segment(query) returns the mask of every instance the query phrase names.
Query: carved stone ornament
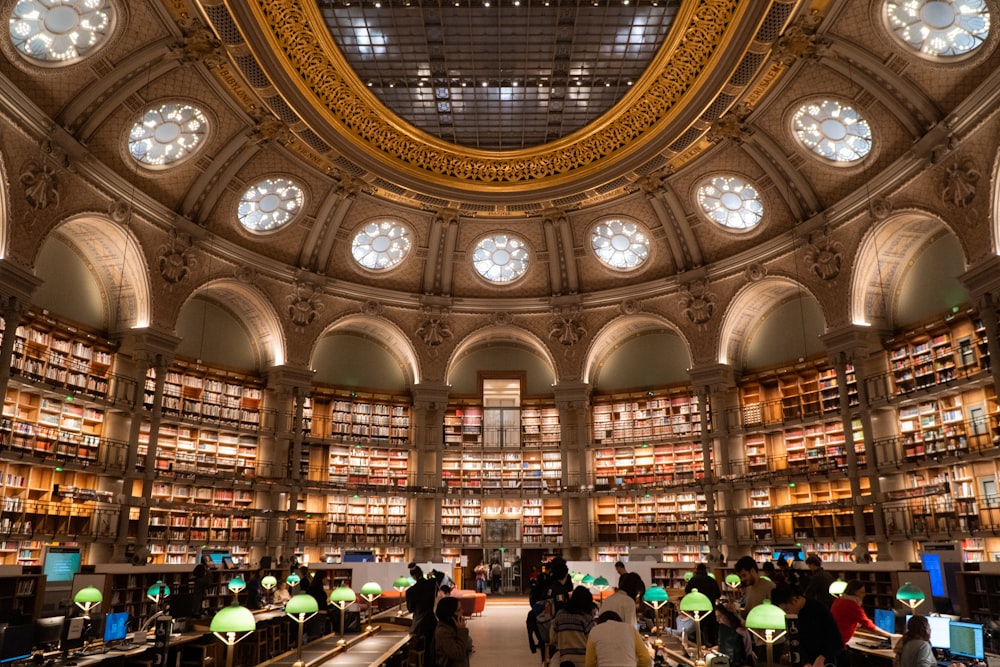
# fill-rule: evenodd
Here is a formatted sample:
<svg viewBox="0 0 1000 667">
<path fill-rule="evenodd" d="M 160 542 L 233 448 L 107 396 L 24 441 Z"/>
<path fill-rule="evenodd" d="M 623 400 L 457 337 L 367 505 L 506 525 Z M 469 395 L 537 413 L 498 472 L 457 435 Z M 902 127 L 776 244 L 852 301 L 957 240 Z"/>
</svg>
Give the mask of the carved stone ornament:
<svg viewBox="0 0 1000 667">
<path fill-rule="evenodd" d="M 707 324 L 714 314 L 716 297 L 708 288 L 708 282 L 704 280 L 699 280 L 682 287 L 680 303 L 683 314 L 693 323 L 701 327 Z"/>
<path fill-rule="evenodd" d="M 879 197 L 870 202 L 869 207 L 870 213 L 875 220 L 885 220 L 893 212 L 893 204 L 887 197 Z"/>
<path fill-rule="evenodd" d="M 255 285 L 259 274 L 253 268 L 246 265 L 242 265 L 235 270 L 234 277 L 241 282 L 248 285 Z"/>
<path fill-rule="evenodd" d="M 557 309 L 554 312 L 554 319 L 549 328 L 549 338 L 554 339 L 564 346 L 572 346 L 579 342 L 588 333 L 587 329 L 580 320 L 580 308 Z"/>
<path fill-rule="evenodd" d="M 325 306 L 318 298 L 318 290 L 316 286 L 310 283 L 298 281 L 294 285 L 292 293 L 286 297 L 288 315 L 292 322 L 297 328 L 301 329 L 314 322 Z"/>
<path fill-rule="evenodd" d="M 424 344 L 432 348 L 438 347 L 453 337 L 453 333 L 450 322 L 448 320 L 450 313 L 449 309 L 439 308 L 422 308 L 423 319 L 416 331 L 417 335 Z"/>
<path fill-rule="evenodd" d="M 745 267 L 744 276 L 749 282 L 757 282 L 764 278 L 768 273 L 765 265 L 761 262 L 752 262 Z"/>
<path fill-rule="evenodd" d="M 186 235 L 179 235 L 175 230 L 171 235 L 167 243 L 160 247 L 159 268 L 161 277 L 169 284 L 176 284 L 183 281 L 197 261 L 193 254 L 191 239 Z"/>
<path fill-rule="evenodd" d="M 783 64 L 790 65 L 800 58 L 809 57 L 816 57 L 829 42 L 817 37 L 816 33 L 821 17 L 818 12 L 814 11 L 795 22 L 774 42 L 773 51 L 776 59 Z"/>
<path fill-rule="evenodd" d="M 270 114 L 265 114 L 258 119 L 255 130 L 255 134 L 261 142 L 271 141 L 283 144 L 289 143 L 294 137 L 289 127 L 284 123 Z"/>
<path fill-rule="evenodd" d="M 961 163 L 956 162 L 946 169 L 941 185 L 941 198 L 944 203 L 959 208 L 964 208 L 971 204 L 976 194 L 978 181 L 982 175 L 971 160 L 966 160 Z"/>
<path fill-rule="evenodd" d="M 622 302 L 619 307 L 620 313 L 624 315 L 632 315 L 642 311 L 642 304 L 637 300 L 629 299 Z"/>
<path fill-rule="evenodd" d="M 714 122 L 706 135 L 707 139 L 715 143 L 729 138 L 740 143 L 747 134 L 746 119 L 749 115 L 751 110 L 745 103 L 740 103 L 723 116 Z"/>
<path fill-rule="evenodd" d="M 20 180 L 23 187 L 26 200 L 33 209 L 40 210 L 44 209 L 51 205 L 58 207 L 60 202 L 60 186 L 57 176 L 56 168 L 50 164 L 31 159 L 26 161 L 22 169 Z"/>
<path fill-rule="evenodd" d="M 490 323 L 495 326 L 509 326 L 513 321 L 513 315 L 507 312 L 498 311 L 492 313 L 490 316 Z"/>
<path fill-rule="evenodd" d="M 832 280 L 838 276 L 841 271 L 843 246 L 840 242 L 827 238 L 823 238 L 815 243 L 809 243 L 805 249 L 805 256 L 808 267 L 814 274 L 823 280 L 828 281 Z"/>
<path fill-rule="evenodd" d="M 379 317 L 383 315 L 384 307 L 382 303 L 374 300 L 367 300 L 362 306 L 362 312 L 367 315 L 375 317 Z"/>
<path fill-rule="evenodd" d="M 195 18 L 188 17 L 178 21 L 178 25 L 183 35 L 183 41 L 173 47 L 173 51 L 184 61 L 200 61 L 210 68 L 217 67 L 225 62 L 226 57 L 221 44 L 210 30 Z"/>
</svg>

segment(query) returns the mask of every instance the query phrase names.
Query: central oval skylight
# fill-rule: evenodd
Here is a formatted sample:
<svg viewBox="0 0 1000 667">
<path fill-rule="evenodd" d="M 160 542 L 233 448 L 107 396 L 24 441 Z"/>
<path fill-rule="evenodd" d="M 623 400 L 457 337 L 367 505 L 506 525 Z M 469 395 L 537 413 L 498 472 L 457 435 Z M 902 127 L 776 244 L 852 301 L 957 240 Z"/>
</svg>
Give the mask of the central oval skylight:
<svg viewBox="0 0 1000 667">
<path fill-rule="evenodd" d="M 544 0 L 453 2 L 415 0 L 404 2 L 321 2 L 320 11 L 340 52 L 373 94 L 391 110 L 417 128 L 453 144 L 484 150 L 514 150 L 543 144 L 562 138 L 596 120 L 618 102 L 644 73 L 670 31 L 681 0 L 662 0 L 658 2 L 555 2 Z"/>
<path fill-rule="evenodd" d="M 643 228 L 635 222 L 617 219 L 608 219 L 596 226 L 593 230 L 591 236 L 592 248 L 599 259 L 610 267 L 625 270 L 637 268 L 648 258 L 650 246 L 648 236 Z"/>
<path fill-rule="evenodd" d="M 895 37 L 909 47 L 927 56 L 948 57 L 964 55 L 979 47 L 989 35 L 990 15 L 985 0 L 908 0 L 885 2 L 885 15 L 890 29 Z"/>
<path fill-rule="evenodd" d="M 238 213 L 239 221 L 247 230 L 257 232 L 273 231 L 289 223 L 301 210 L 304 200 L 302 189 L 292 180 L 285 178 L 268 178 L 257 182 L 244 192 L 239 204 Z"/>
<path fill-rule="evenodd" d="M 473 261 L 475 269 L 482 277 L 491 282 L 498 283 L 508 283 L 520 277 L 526 272 L 529 255 L 528 251 L 523 241 L 517 237 L 507 234 L 497 234 L 478 241 L 473 253 Z"/>
<path fill-rule="evenodd" d="M 381 221 L 367 224 L 356 234 L 352 242 L 352 255 L 361 266 L 373 270 L 386 270 L 392 268 L 402 261 L 410 250 L 411 242 L 408 230 L 405 226 L 391 221 Z"/>
<path fill-rule="evenodd" d="M 863 159 L 870 152 L 872 145 L 872 134 L 868 122 L 854 108 L 828 98 L 803 105 L 793 117 L 793 129 L 798 139 L 814 154 L 830 161 L 844 163 L 853 162 Z"/>
<path fill-rule="evenodd" d="M 23 54 L 41 63 L 62 64 L 71 62 L 87 55 L 106 41 L 111 30 L 114 17 L 113 8 L 107 0 L 18 0 L 9 19 L 9 31 L 13 45 Z"/>
</svg>

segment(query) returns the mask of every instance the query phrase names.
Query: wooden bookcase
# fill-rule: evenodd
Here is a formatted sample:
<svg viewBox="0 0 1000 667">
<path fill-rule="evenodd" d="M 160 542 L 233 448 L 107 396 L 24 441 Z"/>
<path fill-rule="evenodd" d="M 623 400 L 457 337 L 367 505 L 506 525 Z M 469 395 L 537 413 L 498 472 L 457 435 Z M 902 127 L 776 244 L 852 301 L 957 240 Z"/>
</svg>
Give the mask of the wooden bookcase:
<svg viewBox="0 0 1000 667">
<path fill-rule="evenodd" d="M 691 490 L 685 490 L 674 493 L 652 493 L 637 497 L 600 496 L 595 501 L 595 537 L 598 542 L 606 542 L 632 544 L 643 544 L 662 541 L 683 542 L 707 540 L 706 500 L 704 494 Z"/>
<path fill-rule="evenodd" d="M 740 380 L 741 426 L 749 429 L 788 422 L 807 421 L 831 416 L 840 413 L 840 394 L 836 371 L 823 359 L 799 364 L 792 368 L 782 368 L 749 376 Z M 854 369 L 849 363 L 845 368 L 849 405 L 858 405 L 858 397 Z"/>
<path fill-rule="evenodd" d="M 186 420 L 257 432 L 261 424 L 264 384 L 261 379 L 241 374 L 209 369 L 193 362 L 176 361 L 165 377 L 162 405 L 163 414 L 168 417 L 180 417 Z M 145 409 L 151 409 L 155 390 L 155 369 L 150 369 L 145 380 L 144 403 Z"/>
<path fill-rule="evenodd" d="M 592 425 L 593 443 L 598 444 L 650 443 L 679 438 L 698 439 L 702 429 L 698 398 L 689 389 L 659 392 L 649 392 L 601 397 L 595 397 L 592 409 Z"/>
<path fill-rule="evenodd" d="M 559 421 L 559 411 L 554 407 L 543 407 L 521 406 L 521 445 L 527 447 L 557 447 L 561 440 L 561 429 Z"/>
<path fill-rule="evenodd" d="M 15 624 L 29 623 L 41 617 L 43 603 L 45 595 L 45 575 L 17 573 L 15 568 L 14 573 L 0 572 L 0 622 Z"/>
<path fill-rule="evenodd" d="M 478 546 L 482 544 L 482 500 L 478 498 L 447 498 L 442 501 L 442 535 L 443 543 L 448 546 L 457 546 L 461 545 Z"/>
<path fill-rule="evenodd" d="M 222 476 L 232 479 L 239 478 L 251 478 L 257 476 L 257 461 L 258 437 L 251 433 L 193 426 L 184 424 L 162 422 L 158 431 L 155 467 L 158 472 L 168 474 Z M 150 432 L 150 422 L 144 421 L 140 427 L 138 450 L 139 466 L 143 466 L 148 447 Z"/>
<path fill-rule="evenodd" d="M 986 333 L 981 321 L 974 319 L 967 313 L 960 313 L 913 329 L 893 338 L 887 343 L 888 355 L 896 395 L 908 394 L 917 390 L 923 390 L 983 371 L 989 364 Z"/>
<path fill-rule="evenodd" d="M 687 483 L 702 479 L 705 475 L 701 443 L 697 440 L 652 445 L 646 444 L 634 446 L 603 447 L 593 450 L 594 486 L 598 491 L 624 487 L 656 488 Z"/>
<path fill-rule="evenodd" d="M 366 392 L 343 388 L 317 388 L 305 402 L 303 433 L 309 440 L 332 440 L 340 442 L 360 442 L 398 444 L 408 443 L 411 439 L 411 401 L 408 396 Z"/>
<path fill-rule="evenodd" d="M 449 407 L 444 418 L 444 442 L 446 447 L 456 446 L 479 445 L 483 443 L 483 412 L 481 406 L 473 406 L 457 405 Z"/>
<path fill-rule="evenodd" d="M 332 543 L 338 545 L 348 544 L 373 546 L 400 545 L 410 543 L 409 508 L 410 500 L 400 496 L 366 496 L 335 494 L 321 494 L 311 493 L 303 512 L 309 516 L 304 522 L 303 540 L 310 545 Z"/>
</svg>

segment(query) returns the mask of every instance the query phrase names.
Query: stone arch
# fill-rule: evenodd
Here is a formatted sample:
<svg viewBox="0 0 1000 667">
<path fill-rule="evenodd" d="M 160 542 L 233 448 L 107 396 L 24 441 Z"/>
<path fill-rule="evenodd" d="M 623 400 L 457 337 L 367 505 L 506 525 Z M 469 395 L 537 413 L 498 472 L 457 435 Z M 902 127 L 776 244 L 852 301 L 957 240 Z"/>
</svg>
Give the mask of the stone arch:
<svg viewBox="0 0 1000 667">
<path fill-rule="evenodd" d="M 112 332 L 149 326 L 151 318 L 151 288 L 146 258 L 140 243 L 130 229 L 114 222 L 101 214 L 86 213 L 73 216 L 57 224 L 49 234 L 77 251 L 86 259 L 101 291 L 107 314 L 107 321 Z"/>
<path fill-rule="evenodd" d="M 748 285 L 737 291 L 723 315 L 718 344 L 718 362 L 737 368 L 741 367 L 745 357 L 749 337 L 757 323 L 762 317 L 784 303 L 807 295 L 819 302 L 813 293 L 798 281 L 790 277 L 779 275 L 771 275 L 759 281 Z"/>
<path fill-rule="evenodd" d="M 509 325 L 485 327 L 471 333 L 458 343 L 447 362 L 445 374 L 446 383 L 451 384 L 452 374 L 460 360 L 473 351 L 488 344 L 505 343 L 526 349 L 540 357 L 545 363 L 551 373 L 553 386 L 559 383 L 558 367 L 547 346 L 533 334 L 523 329 Z"/>
<path fill-rule="evenodd" d="M 311 361 L 319 340 L 331 333 L 350 333 L 361 336 L 375 342 L 386 350 L 390 356 L 400 364 L 407 381 L 412 386 L 418 384 L 421 376 L 418 357 L 408 336 L 394 323 L 385 319 L 362 313 L 355 313 L 343 317 L 327 326 L 316 339 L 310 355 Z"/>
<path fill-rule="evenodd" d="M 661 316 L 648 313 L 640 313 L 635 315 L 619 317 L 605 325 L 595 336 L 589 349 L 584 363 L 582 381 L 592 385 L 596 377 L 596 370 L 614 351 L 620 343 L 631 336 L 667 330 L 678 335 L 683 342 L 688 353 L 688 361 L 692 362 L 691 345 L 680 329 L 669 320 Z"/>
<path fill-rule="evenodd" d="M 275 309 L 266 296 L 255 288 L 232 278 L 220 278 L 204 283 L 191 293 L 181 308 L 196 297 L 207 299 L 229 311 L 247 327 L 250 339 L 255 346 L 254 353 L 260 368 L 284 365 L 286 357 L 286 342 L 280 320 Z"/>
<path fill-rule="evenodd" d="M 850 283 L 850 317 L 854 324 L 875 326 L 881 328 L 891 327 L 896 310 L 896 300 L 901 282 L 905 277 L 908 266 L 921 251 L 944 234 L 953 234 L 953 230 L 936 215 L 926 211 L 913 209 L 897 212 L 870 228 L 859 244 Z M 963 256 L 963 262 L 968 266 L 968 258 Z"/>
</svg>

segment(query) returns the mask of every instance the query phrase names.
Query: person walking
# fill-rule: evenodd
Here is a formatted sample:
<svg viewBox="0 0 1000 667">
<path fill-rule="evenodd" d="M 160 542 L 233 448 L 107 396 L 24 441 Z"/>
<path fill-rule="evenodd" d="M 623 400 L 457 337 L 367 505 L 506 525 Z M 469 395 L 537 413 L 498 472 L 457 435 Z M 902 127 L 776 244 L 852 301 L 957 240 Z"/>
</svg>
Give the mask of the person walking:
<svg viewBox="0 0 1000 667">
<path fill-rule="evenodd" d="M 589 635 L 586 648 L 585 667 L 651 667 L 652 661 L 649 651 L 636 628 L 627 624 L 613 611 L 606 611 L 601 613 Z"/>
<path fill-rule="evenodd" d="M 492 592 L 495 594 L 500 593 L 502 589 L 502 578 L 503 570 L 499 561 L 494 561 L 490 572 L 492 581 Z"/>
<path fill-rule="evenodd" d="M 469 656 L 472 651 L 472 642 L 461 607 L 457 598 L 449 597 L 442 597 L 437 605 L 436 616 L 437 623 L 434 631 L 433 644 L 434 667 L 469 667 Z"/>
<path fill-rule="evenodd" d="M 555 652 L 550 660 L 550 667 L 584 667 L 586 655 L 587 638 L 594 624 L 597 606 L 589 589 L 583 586 L 578 586 L 573 591 L 568 602 L 554 617 L 550 634 Z"/>
<path fill-rule="evenodd" d="M 407 609 L 412 615 L 412 622 L 408 633 L 418 640 L 422 640 L 426 651 L 430 653 L 435 633 L 437 622 L 435 615 L 435 605 L 437 601 L 438 585 L 435 579 L 425 577 L 421 567 L 414 563 L 410 563 L 410 576 L 417 582 L 405 590 L 405 600 Z M 457 601 L 457 598 L 449 598 Z"/>
</svg>

